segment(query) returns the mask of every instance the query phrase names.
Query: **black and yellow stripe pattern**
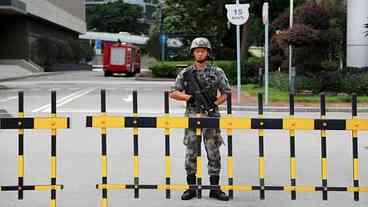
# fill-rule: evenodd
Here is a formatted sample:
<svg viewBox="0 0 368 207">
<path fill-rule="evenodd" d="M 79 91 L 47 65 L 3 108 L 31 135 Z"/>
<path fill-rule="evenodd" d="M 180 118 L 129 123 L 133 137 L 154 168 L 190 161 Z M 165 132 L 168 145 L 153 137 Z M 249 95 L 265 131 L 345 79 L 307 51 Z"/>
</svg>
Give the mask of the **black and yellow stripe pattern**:
<svg viewBox="0 0 368 207">
<path fill-rule="evenodd" d="M 227 167 L 228 185 L 231 187 L 233 187 L 234 183 L 234 167 L 233 162 L 234 164 L 233 149 L 233 129 L 227 129 L 227 157 Z M 228 94 L 227 99 L 227 112 L 228 116 L 227 118 L 231 119 L 232 115 L 232 99 L 231 94 Z M 228 195 L 230 199 L 233 199 L 234 195 L 234 191 L 233 189 L 229 189 Z"/>
<path fill-rule="evenodd" d="M 321 119 L 299 118 L 287 117 L 283 119 L 271 118 L 253 118 L 229 116 L 220 118 L 210 117 L 212 118 L 204 117 L 194 117 L 190 118 L 186 117 L 166 116 L 150 117 L 141 117 L 115 116 L 102 115 L 98 116 L 87 116 L 87 127 L 96 128 L 160 128 L 164 129 L 169 127 L 171 129 L 175 128 L 179 129 L 192 128 L 211 128 L 236 129 L 252 129 L 257 130 L 261 129 L 268 130 L 336 130 L 342 131 L 351 130 L 363 131 L 368 130 L 368 119 Z M 134 119 L 136 122 L 132 123 Z"/>
<path fill-rule="evenodd" d="M 352 132 L 352 144 L 353 150 L 352 148 L 353 154 L 353 184 L 354 188 L 359 188 L 359 167 L 358 148 L 358 131 L 357 129 L 353 129 Z M 352 120 L 357 120 L 357 96 L 354 94 L 352 98 Z M 354 193 L 354 199 L 355 201 L 359 201 L 359 191 L 355 192 Z"/>
<path fill-rule="evenodd" d="M 170 145 L 170 128 L 166 128 L 164 129 L 165 141 L 165 155 L 164 159 L 165 165 L 165 184 L 167 185 L 171 185 L 171 164 Z M 169 99 L 169 92 L 167 91 L 165 91 L 164 102 L 164 112 L 166 116 L 168 116 L 170 112 Z M 170 199 L 171 197 L 171 191 L 170 189 L 166 189 L 166 199 Z"/>
<path fill-rule="evenodd" d="M 263 109 L 263 97 L 260 93 L 258 97 L 258 118 L 242 117 L 237 117 L 232 115 L 231 106 L 231 96 L 228 102 L 227 115 L 219 118 L 210 117 L 201 117 L 199 113 L 196 117 L 181 117 L 169 115 L 169 101 L 167 91 L 165 94 L 165 112 L 164 116 L 150 117 L 139 116 L 137 108 L 136 92 L 133 92 L 133 116 L 110 116 L 105 113 L 97 116 L 88 116 L 86 120 L 87 127 L 104 129 L 113 128 L 133 128 L 133 139 L 134 145 L 133 156 L 134 184 L 110 184 L 106 182 L 96 185 L 97 189 L 103 190 L 121 190 L 130 189 L 135 191 L 135 197 L 138 198 L 138 189 L 148 189 L 166 192 L 166 198 L 169 199 L 172 191 L 183 191 L 189 189 L 194 189 L 198 191 L 198 198 L 201 198 L 201 194 L 202 190 L 218 189 L 229 192 L 229 195 L 232 199 L 234 191 L 244 192 L 255 191 L 260 191 L 260 199 L 265 199 L 265 191 L 281 191 L 290 193 L 292 201 L 297 198 L 297 193 L 312 192 L 322 192 L 322 200 L 328 200 L 327 192 L 350 192 L 354 194 L 354 200 L 359 201 L 359 193 L 364 192 L 368 192 L 368 187 L 359 186 L 358 138 L 358 131 L 368 131 L 368 119 L 357 119 L 357 103 L 356 96 L 353 96 L 353 107 L 352 105 L 353 117 L 350 119 L 326 119 L 326 111 L 325 96 L 321 94 L 321 115 L 319 119 L 303 118 L 295 117 L 294 95 L 290 95 L 289 116 L 282 118 L 264 118 Z M 197 156 L 197 184 L 189 186 L 185 184 L 171 184 L 170 130 L 175 128 L 194 128 L 198 139 Z M 138 166 L 139 162 L 138 151 L 138 128 L 159 128 L 164 130 L 165 140 L 165 155 L 164 159 L 165 163 L 165 184 L 158 184 L 148 185 L 139 183 L 139 170 Z M 226 129 L 228 137 L 227 160 L 227 172 L 228 180 L 226 185 L 214 186 L 202 184 L 202 156 L 200 148 L 201 141 L 200 136 L 203 128 L 217 128 Z M 327 155 L 327 130 L 352 131 L 353 142 L 353 185 L 345 187 L 337 186 L 328 186 L 327 179 L 328 174 Z M 289 132 L 290 158 L 290 185 L 271 186 L 265 184 L 265 168 L 266 164 L 265 160 L 264 143 L 264 130 L 284 130 Z M 233 138 L 233 131 L 239 129 L 249 129 L 258 130 L 258 143 L 259 147 L 258 162 L 258 169 L 259 185 L 241 184 L 234 184 L 234 175 Z M 304 131 L 313 130 L 321 132 L 321 185 L 297 185 L 296 146 L 296 131 Z"/>
<path fill-rule="evenodd" d="M 292 124 L 290 130 L 289 128 L 290 144 L 290 174 L 290 181 L 292 189 L 291 192 L 291 198 L 292 200 L 296 200 L 296 191 L 293 189 L 296 185 L 296 173 L 297 175 L 296 168 L 296 160 L 295 134 L 295 130 L 293 127 L 294 125 Z M 290 117 L 288 118 L 292 119 L 294 118 L 295 110 L 294 96 L 295 95 L 291 94 L 289 96 L 289 113 Z"/>
<path fill-rule="evenodd" d="M 321 129 L 321 171 L 322 187 L 324 187 L 326 189 L 328 185 L 328 173 L 327 168 L 328 170 L 327 149 L 327 133 L 325 129 Z M 320 101 L 320 107 L 321 115 L 321 119 L 325 119 L 326 117 L 326 107 L 325 94 L 321 94 Z M 323 190 L 322 195 L 322 199 L 324 200 L 328 200 L 328 192 L 327 190 Z"/>
<path fill-rule="evenodd" d="M 24 198 L 24 191 L 50 191 L 51 194 L 50 207 L 56 207 L 56 191 L 63 189 L 63 185 L 57 184 L 57 157 L 56 142 L 57 130 L 70 128 L 70 119 L 67 117 L 58 117 L 56 113 L 56 91 L 51 91 L 51 113 L 50 117 L 33 117 L 35 118 L 25 117 L 24 108 L 24 92 L 20 91 L 18 94 L 18 118 L 6 118 L 0 119 L 0 129 L 16 129 L 18 132 L 18 144 L 17 167 L 18 186 L 1 186 L 1 191 L 18 191 L 18 199 L 21 200 Z M 47 129 L 51 131 L 51 143 L 50 166 L 50 185 L 25 185 L 24 174 L 25 176 L 25 165 L 24 140 L 25 130 L 30 130 L 33 129 Z"/>
<path fill-rule="evenodd" d="M 265 199 L 265 188 L 264 190 L 265 182 L 265 164 L 264 145 L 264 130 L 263 125 L 264 127 L 264 122 L 262 121 L 259 123 L 260 127 L 258 130 L 258 137 L 259 151 L 258 164 L 258 168 L 260 191 L 260 199 L 263 200 Z M 258 111 L 259 119 L 263 119 L 263 98 L 262 94 L 258 94 Z"/>
</svg>

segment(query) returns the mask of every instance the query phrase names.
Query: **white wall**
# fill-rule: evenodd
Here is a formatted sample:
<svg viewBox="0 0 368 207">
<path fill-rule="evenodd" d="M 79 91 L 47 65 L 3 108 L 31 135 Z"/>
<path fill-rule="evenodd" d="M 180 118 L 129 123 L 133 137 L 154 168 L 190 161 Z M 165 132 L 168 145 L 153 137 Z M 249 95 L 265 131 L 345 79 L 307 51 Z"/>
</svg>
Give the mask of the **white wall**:
<svg viewBox="0 0 368 207">
<path fill-rule="evenodd" d="M 363 26 L 368 22 L 368 0 L 348 0 L 348 16 L 347 23 L 348 21 L 347 30 L 347 66 L 354 67 L 368 67 L 368 37 L 363 33 L 368 30 Z"/>
</svg>

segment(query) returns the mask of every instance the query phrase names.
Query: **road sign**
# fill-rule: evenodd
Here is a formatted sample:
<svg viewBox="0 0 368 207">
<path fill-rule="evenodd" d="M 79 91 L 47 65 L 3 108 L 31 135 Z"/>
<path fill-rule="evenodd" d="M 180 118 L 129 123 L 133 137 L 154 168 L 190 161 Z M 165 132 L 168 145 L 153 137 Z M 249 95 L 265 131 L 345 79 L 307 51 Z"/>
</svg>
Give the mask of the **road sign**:
<svg viewBox="0 0 368 207">
<path fill-rule="evenodd" d="M 160 38 L 160 43 L 161 45 L 165 45 L 166 44 L 168 39 L 167 35 L 161 35 Z"/>
<path fill-rule="evenodd" d="M 102 51 L 101 52 L 102 46 L 102 41 L 97 39 L 96 41 L 95 39 L 95 51 L 96 55 L 100 55 Z"/>
<path fill-rule="evenodd" d="M 263 24 L 268 24 L 269 22 L 269 3 L 267 2 L 266 1 L 263 5 L 263 10 L 262 8 L 263 13 L 262 11 L 263 17 Z"/>
<path fill-rule="evenodd" d="M 249 9 L 250 5 L 248 4 L 228 4 L 225 6 L 227 10 L 227 17 L 230 22 L 231 23 L 235 25 L 242 25 L 246 23 L 249 17 Z"/>
<path fill-rule="evenodd" d="M 241 88 L 241 68 L 240 63 L 241 59 L 240 50 L 240 26 L 244 24 L 248 21 L 249 17 L 249 9 L 250 5 L 248 4 L 241 4 L 240 5 L 239 0 L 237 0 L 235 4 L 226 4 L 225 6 L 227 10 L 227 15 L 229 22 L 235 25 L 236 25 L 236 29 L 237 49 L 237 103 L 240 104 Z"/>
</svg>

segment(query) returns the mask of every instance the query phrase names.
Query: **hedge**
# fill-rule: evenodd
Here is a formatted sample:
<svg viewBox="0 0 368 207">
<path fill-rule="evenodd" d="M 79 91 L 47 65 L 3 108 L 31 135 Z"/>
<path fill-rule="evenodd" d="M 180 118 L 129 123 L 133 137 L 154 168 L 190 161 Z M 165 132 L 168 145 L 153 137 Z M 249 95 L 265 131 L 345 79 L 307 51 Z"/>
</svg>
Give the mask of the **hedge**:
<svg viewBox="0 0 368 207">
<path fill-rule="evenodd" d="M 364 96 L 368 95 L 368 70 L 367 72 L 355 70 L 350 71 L 340 72 L 337 71 L 333 72 L 321 72 L 310 77 L 305 76 L 301 75 L 297 75 L 295 82 L 295 87 L 298 92 L 307 90 L 313 92 L 313 94 L 318 94 L 322 92 L 339 94 L 337 93 L 344 93 L 349 94 L 356 93 L 357 95 Z M 286 73 L 275 72 L 270 74 L 270 87 L 272 87 L 284 91 L 288 91 L 288 74 Z"/>
<path fill-rule="evenodd" d="M 154 76 L 158 77 L 175 78 L 179 71 L 177 66 L 182 65 L 189 65 L 193 64 L 193 61 L 168 61 L 164 62 L 158 62 L 153 64 L 148 67 L 152 72 Z M 263 65 L 263 59 L 254 57 L 250 57 L 248 60 L 243 62 L 241 66 L 242 70 L 241 76 L 242 78 L 242 83 L 255 83 L 259 80 L 257 79 L 258 73 L 258 69 Z M 220 61 L 215 61 L 209 63 L 213 64 L 223 69 L 227 76 L 231 84 L 235 84 L 237 80 L 236 65 L 236 61 L 224 61 L 218 60 Z"/>
</svg>

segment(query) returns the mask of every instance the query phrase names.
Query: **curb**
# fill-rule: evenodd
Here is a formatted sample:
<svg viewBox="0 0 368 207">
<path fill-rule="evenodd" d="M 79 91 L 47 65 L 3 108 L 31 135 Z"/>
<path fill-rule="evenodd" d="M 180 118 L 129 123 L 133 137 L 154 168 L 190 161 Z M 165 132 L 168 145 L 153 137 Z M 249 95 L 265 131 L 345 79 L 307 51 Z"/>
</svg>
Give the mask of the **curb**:
<svg viewBox="0 0 368 207">
<path fill-rule="evenodd" d="M 135 80 L 144 81 L 169 81 L 167 82 L 175 81 L 175 79 L 163 78 L 146 77 L 140 77 L 136 76 L 135 79 Z"/>
<path fill-rule="evenodd" d="M 51 75 L 60 74 L 63 72 L 43 72 L 41 73 L 34 74 L 23 76 L 14 77 L 6 78 L 0 78 L 0 82 L 12 81 L 22 79 L 33 77 L 39 77 Z"/>
<path fill-rule="evenodd" d="M 294 112 L 315 113 L 320 112 L 320 108 L 314 107 L 296 107 Z M 258 112 L 258 108 L 255 106 L 233 106 L 233 111 L 241 111 L 254 112 Z M 264 107 L 264 111 L 267 112 L 289 112 L 289 108 L 287 107 Z M 327 107 L 326 112 L 333 112 L 346 113 L 350 113 L 352 112 L 351 108 L 343 107 L 339 108 L 335 107 L 333 108 L 328 108 Z M 358 108 L 358 112 L 361 113 L 368 113 L 368 107 L 363 107 L 365 108 Z M 221 105 L 220 110 L 226 110 L 226 107 L 222 106 Z"/>
<path fill-rule="evenodd" d="M 295 112 L 308 113 L 316 113 L 320 112 L 320 108 L 316 107 L 295 107 Z M 255 106 L 242 106 L 234 105 L 232 109 L 234 111 L 235 111 L 258 112 L 258 108 Z M 350 113 L 352 112 L 351 108 L 345 107 L 331 107 L 333 108 L 328 108 L 327 107 L 326 112 Z M 266 112 L 289 112 L 289 108 L 287 107 L 266 107 L 265 105 L 264 110 Z M 155 77 L 138 77 L 137 75 L 136 80 L 145 81 L 175 81 L 175 79 L 153 78 Z M 368 107 L 364 107 L 362 108 L 358 108 L 358 112 L 361 113 L 368 113 Z M 220 109 L 226 111 L 226 107 L 221 106 Z"/>
</svg>

